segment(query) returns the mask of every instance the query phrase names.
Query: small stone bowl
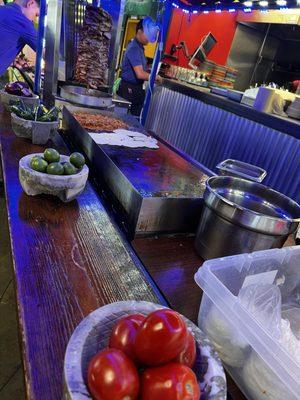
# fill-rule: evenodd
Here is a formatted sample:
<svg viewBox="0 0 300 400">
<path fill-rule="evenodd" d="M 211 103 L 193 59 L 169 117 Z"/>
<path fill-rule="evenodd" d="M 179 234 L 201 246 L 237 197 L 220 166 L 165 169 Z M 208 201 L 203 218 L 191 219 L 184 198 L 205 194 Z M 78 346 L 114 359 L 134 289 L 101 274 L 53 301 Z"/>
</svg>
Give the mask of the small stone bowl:
<svg viewBox="0 0 300 400">
<path fill-rule="evenodd" d="M 82 193 L 85 187 L 88 177 L 89 170 L 86 165 L 77 173 L 73 175 L 51 175 L 33 170 L 30 166 L 30 161 L 33 156 L 43 156 L 43 153 L 37 153 L 28 155 L 20 159 L 19 164 L 19 180 L 24 191 L 28 195 L 32 196 L 40 194 L 50 194 L 59 197 L 64 202 L 72 201 Z M 60 160 L 63 162 L 69 161 L 69 157 L 61 154 Z"/>
<path fill-rule="evenodd" d="M 6 110 L 9 111 L 10 109 L 10 105 L 11 105 L 19 100 L 23 100 L 24 104 L 33 108 L 39 105 L 40 101 L 39 96 L 34 94 L 30 97 L 20 96 L 14 95 L 7 93 L 3 90 L 0 90 L 0 98 L 1 102 Z"/>
<path fill-rule="evenodd" d="M 121 318 L 130 314 L 139 313 L 146 315 L 158 309 L 167 308 L 158 304 L 142 301 L 120 301 L 122 302 L 111 303 L 96 310 L 83 319 L 73 333 L 69 341 L 66 351 L 64 363 L 64 400 L 86 400 L 92 398 L 86 385 L 88 364 L 94 355 L 102 349 L 108 346 L 109 337 L 112 329 L 116 322 Z M 212 347 L 210 342 L 203 332 L 189 320 L 182 316 L 188 328 L 193 334 L 196 341 L 197 349 L 197 358 L 193 369 L 196 374 L 201 391 L 201 400 L 226 400 L 227 392 L 226 377 L 221 362 L 217 353 Z"/>
<path fill-rule="evenodd" d="M 33 144 L 42 145 L 46 144 L 49 139 L 55 134 L 59 125 L 59 121 L 49 122 L 44 122 L 28 120 L 20 118 L 16 114 L 12 113 L 11 118 L 12 128 L 16 136 L 23 138 L 31 139 Z"/>
</svg>

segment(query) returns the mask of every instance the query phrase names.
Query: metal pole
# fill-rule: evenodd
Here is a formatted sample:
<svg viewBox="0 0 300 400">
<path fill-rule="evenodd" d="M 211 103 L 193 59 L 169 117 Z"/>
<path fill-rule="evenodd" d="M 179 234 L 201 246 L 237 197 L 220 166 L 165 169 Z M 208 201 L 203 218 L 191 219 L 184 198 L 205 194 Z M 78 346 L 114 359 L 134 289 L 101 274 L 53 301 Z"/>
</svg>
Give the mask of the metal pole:
<svg viewBox="0 0 300 400">
<path fill-rule="evenodd" d="M 259 51 L 258 58 L 255 65 L 250 81 L 250 85 L 252 85 L 253 81 L 255 80 L 256 74 L 258 67 L 261 62 L 263 57 L 262 56 L 262 52 L 265 46 L 267 38 L 268 38 L 269 33 L 271 26 L 271 24 L 268 24 L 268 27 L 264 37 L 264 39 Z"/>
<path fill-rule="evenodd" d="M 45 28 L 46 5 L 46 0 L 41 0 L 40 5 L 40 13 L 38 27 L 38 37 L 37 41 L 36 60 L 35 72 L 34 83 L 34 91 L 35 95 L 40 93 L 41 79 L 41 67 L 43 55 L 43 44 Z"/>
<path fill-rule="evenodd" d="M 165 0 L 165 6 L 163 14 L 163 19 L 159 36 L 159 40 L 154 59 L 152 67 L 147 90 L 143 108 L 141 115 L 141 125 L 145 125 L 151 101 L 155 80 L 157 73 L 159 64 L 164 47 L 165 42 L 170 19 L 172 14 L 172 2 L 169 0 Z"/>
<path fill-rule="evenodd" d="M 55 101 L 55 97 L 57 94 L 58 70 L 59 66 L 59 60 L 60 44 L 61 32 L 62 6 L 63 0 L 48 0 L 47 21 L 47 25 L 45 35 L 46 44 L 45 51 L 45 67 L 44 71 L 43 94 L 43 102 L 47 108 L 54 106 Z"/>
</svg>

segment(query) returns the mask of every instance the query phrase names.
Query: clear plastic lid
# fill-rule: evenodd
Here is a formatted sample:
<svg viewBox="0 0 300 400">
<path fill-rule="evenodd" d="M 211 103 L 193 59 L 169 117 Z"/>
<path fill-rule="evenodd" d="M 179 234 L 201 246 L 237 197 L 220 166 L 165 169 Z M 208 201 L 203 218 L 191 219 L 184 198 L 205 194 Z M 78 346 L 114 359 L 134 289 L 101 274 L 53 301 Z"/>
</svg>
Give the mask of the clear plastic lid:
<svg viewBox="0 0 300 400">
<path fill-rule="evenodd" d="M 265 177 L 267 173 L 264 169 L 238 160 L 231 159 L 227 159 L 219 163 L 216 167 L 222 175 L 227 175 L 240 177 L 251 180 L 257 182 L 262 182 Z"/>
</svg>

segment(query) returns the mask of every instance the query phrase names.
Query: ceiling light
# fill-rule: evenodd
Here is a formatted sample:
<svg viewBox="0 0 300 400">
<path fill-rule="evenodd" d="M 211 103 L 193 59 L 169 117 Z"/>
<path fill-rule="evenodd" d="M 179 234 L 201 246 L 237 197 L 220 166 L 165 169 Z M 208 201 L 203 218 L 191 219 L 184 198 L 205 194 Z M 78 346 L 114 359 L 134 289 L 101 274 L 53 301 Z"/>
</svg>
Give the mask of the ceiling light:
<svg viewBox="0 0 300 400">
<path fill-rule="evenodd" d="M 216 9 L 215 12 L 217 13 L 221 13 L 223 11 L 220 9 Z"/>
<path fill-rule="evenodd" d="M 203 14 L 209 14 L 209 12 L 210 11 L 207 10 L 203 11 Z"/>
<path fill-rule="evenodd" d="M 232 8 L 228 10 L 230 14 L 231 13 L 233 13 L 237 10 L 233 8 Z M 299 1 L 300 1 L 300 0 L 299 0 Z"/>
<path fill-rule="evenodd" d="M 243 4 L 248 8 L 248 7 L 252 7 L 253 3 L 254 2 L 247 0 L 249 1 L 245 1 Z M 280 1 L 284 1 L 282 0 L 277 0 Z"/>
<path fill-rule="evenodd" d="M 244 11 L 246 13 L 251 13 L 252 11 L 252 9 L 250 8 L 244 8 L 243 12 Z"/>
<path fill-rule="evenodd" d="M 286 0 L 276 0 L 276 4 L 279 6 L 286 6 L 287 2 Z"/>
<path fill-rule="evenodd" d="M 262 7 L 268 7 L 269 4 L 268 1 L 264 0 L 260 0 L 262 1 L 259 1 L 259 5 Z"/>
</svg>

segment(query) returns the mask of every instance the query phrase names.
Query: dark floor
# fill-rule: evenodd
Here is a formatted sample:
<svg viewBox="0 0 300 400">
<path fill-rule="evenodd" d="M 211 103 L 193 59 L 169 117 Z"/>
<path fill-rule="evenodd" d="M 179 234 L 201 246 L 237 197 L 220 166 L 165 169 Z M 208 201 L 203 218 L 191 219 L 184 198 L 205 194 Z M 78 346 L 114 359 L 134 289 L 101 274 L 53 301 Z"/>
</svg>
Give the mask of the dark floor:
<svg viewBox="0 0 300 400">
<path fill-rule="evenodd" d="M 9 238 L 7 223 L 7 218 L 2 185 L 0 182 L 0 400 L 22 400 L 25 398 L 24 393 L 23 372 L 20 355 L 18 340 L 17 317 L 16 310 L 15 296 L 12 277 L 13 277 Z"/>
</svg>

